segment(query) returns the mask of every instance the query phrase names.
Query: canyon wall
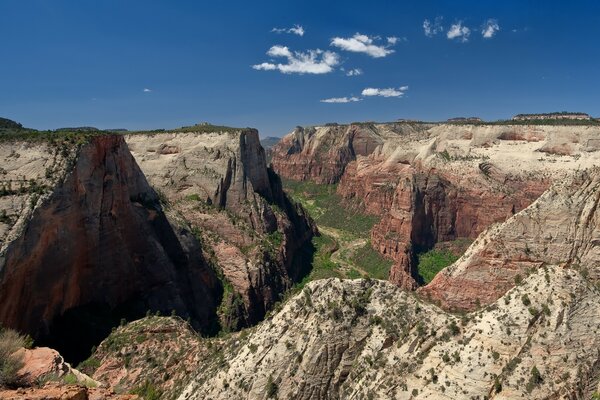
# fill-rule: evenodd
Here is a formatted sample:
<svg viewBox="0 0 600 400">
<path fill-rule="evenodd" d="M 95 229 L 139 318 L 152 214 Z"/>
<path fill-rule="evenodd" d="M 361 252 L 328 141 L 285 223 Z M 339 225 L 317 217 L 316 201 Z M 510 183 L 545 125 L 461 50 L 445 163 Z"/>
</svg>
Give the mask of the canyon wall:
<svg viewBox="0 0 600 400">
<path fill-rule="evenodd" d="M 220 312 L 224 325 L 234 329 L 254 323 L 262 319 L 266 311 L 293 282 L 299 275 L 298 267 L 293 261 L 296 252 L 309 241 L 316 228 L 301 207 L 291 203 L 282 190 L 279 177 L 267 167 L 265 153 L 259 142 L 258 131 L 251 129 L 217 132 L 140 134 L 127 135 L 126 140 L 140 167 L 154 188 L 165 197 L 170 209 L 167 213 L 175 220 L 182 220 L 191 227 L 203 243 L 205 250 L 226 282 L 226 298 Z"/>
<path fill-rule="evenodd" d="M 255 129 L 227 129 L 213 132 L 136 133 L 125 136 L 90 134 L 83 144 L 59 135 L 40 140 L 3 142 L 0 146 L 0 156 L 4 160 L 0 185 L 0 319 L 4 325 L 33 335 L 39 342 L 61 350 L 69 360 L 80 357 L 107 334 L 120 320 L 138 318 L 150 310 L 177 314 L 192 321 L 194 328 L 213 334 L 219 329 L 236 329 L 256 323 L 302 273 L 294 255 L 309 241 L 317 229 L 301 207 L 291 202 L 283 192 L 279 178 L 268 166 Z"/>
<path fill-rule="evenodd" d="M 600 200 L 600 169 L 594 169 L 578 172 L 571 178 L 562 182 L 557 182 L 534 203 L 505 222 L 491 227 L 474 242 L 461 259 L 438 274 L 431 283 L 420 289 L 420 293 L 450 309 L 469 310 L 494 302 L 531 272 L 548 264 L 559 264 L 576 268 L 593 281 L 600 282 L 600 213 L 598 207 Z"/>
<path fill-rule="evenodd" d="M 595 126 L 566 126 L 433 124 L 397 123 L 393 124 L 372 124 L 296 129 L 273 148 L 273 166 L 282 177 L 300 180 L 310 179 L 320 183 L 338 183 L 338 193 L 345 198 L 354 200 L 364 212 L 381 216 L 383 220 L 371 231 L 371 244 L 381 253 L 395 261 L 390 277 L 392 281 L 406 288 L 416 288 L 415 253 L 430 249 L 435 243 L 465 237 L 473 239 L 493 223 L 501 222 L 529 205 L 547 189 L 553 181 L 566 178 L 575 170 L 589 167 L 600 160 L 596 152 L 600 147 L 600 128 Z M 361 153 L 355 149 L 353 139 L 358 133 L 365 138 Z M 335 167 L 316 168 L 324 160 L 336 160 Z"/>
<path fill-rule="evenodd" d="M 23 220 L 13 240 L 5 240 L 0 265 L 0 320 L 3 325 L 31 334 L 38 342 L 60 349 L 69 360 L 81 357 L 94 344 L 107 335 L 120 318 L 137 319 L 149 310 L 169 313 L 173 310 L 180 315 L 190 318 L 196 327 L 207 332 L 213 331 L 217 325 L 216 311 L 222 291 L 221 284 L 203 256 L 199 243 L 189 231 L 172 225 L 164 213 L 157 196 L 138 167 L 122 136 L 93 136 L 79 148 L 61 150 L 69 162 L 51 161 L 50 153 L 31 152 L 39 155 L 30 168 L 12 164 L 31 185 L 28 218 Z M 62 165 L 50 174 L 40 175 L 40 165 Z M 55 179 L 53 183 L 38 189 L 34 176 L 41 180 Z M 11 197 L 24 195 L 7 193 L 2 199 L 4 207 L 12 202 Z M 16 208 L 9 208 L 8 216 L 21 209 L 20 201 L 15 201 Z M 19 146 L 28 151 L 29 143 L 13 144 L 0 146 Z M 52 144 L 31 144 L 40 148 Z"/>
</svg>

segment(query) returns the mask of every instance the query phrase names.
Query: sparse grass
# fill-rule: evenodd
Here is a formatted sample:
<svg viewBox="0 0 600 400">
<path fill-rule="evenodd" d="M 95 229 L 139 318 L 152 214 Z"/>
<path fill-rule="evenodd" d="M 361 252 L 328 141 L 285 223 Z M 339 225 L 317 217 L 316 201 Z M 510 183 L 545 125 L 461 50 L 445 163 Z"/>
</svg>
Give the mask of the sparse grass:
<svg viewBox="0 0 600 400">
<path fill-rule="evenodd" d="M 422 279 L 424 283 L 429 283 L 435 276 L 441 270 L 455 262 L 459 257 L 446 250 L 439 250 L 433 249 L 418 255 L 417 258 L 418 259 L 417 270 L 419 275 Z"/>
</svg>

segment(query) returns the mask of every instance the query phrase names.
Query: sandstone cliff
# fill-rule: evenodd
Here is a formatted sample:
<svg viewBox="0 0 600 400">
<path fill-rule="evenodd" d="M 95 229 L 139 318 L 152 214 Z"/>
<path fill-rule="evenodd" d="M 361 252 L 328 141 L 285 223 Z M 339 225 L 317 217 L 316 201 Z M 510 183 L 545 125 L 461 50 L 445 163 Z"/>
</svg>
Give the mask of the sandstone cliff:
<svg viewBox="0 0 600 400">
<path fill-rule="evenodd" d="M 258 132 L 253 129 L 232 130 L 225 131 L 177 133 L 141 134 L 127 135 L 126 140 L 140 167 L 150 182 L 166 199 L 170 207 L 169 215 L 175 220 L 179 219 L 190 225 L 201 239 L 208 254 L 226 281 L 226 297 L 220 311 L 223 324 L 233 330 L 260 321 L 267 310 L 292 283 L 298 274 L 293 261 L 295 252 L 310 239 L 315 229 L 302 208 L 291 203 L 282 191 L 279 177 L 267 168 L 265 153 L 259 142 Z"/>
<path fill-rule="evenodd" d="M 371 244 L 381 253 L 396 261 L 390 276 L 392 281 L 406 288 L 416 288 L 415 254 L 430 248 L 437 242 L 464 237 L 474 239 L 491 224 L 502 221 L 529 205 L 547 189 L 552 181 L 565 178 L 574 170 L 591 166 L 598 161 L 600 127 L 592 126 L 472 125 L 398 123 L 394 124 L 373 124 L 297 129 L 273 148 L 273 166 L 283 177 L 300 180 L 310 179 L 322 183 L 339 182 L 338 193 L 347 199 L 358 201 L 365 212 L 381 216 L 383 220 L 371 231 Z"/>
<path fill-rule="evenodd" d="M 493 226 L 478 238 L 460 260 L 437 275 L 431 283 L 422 289 L 421 293 L 449 308 L 472 309 L 495 301 L 531 271 L 547 264 L 566 264 L 582 270 L 585 275 L 596 281 L 600 281 L 600 215 L 598 208 L 600 197 L 600 170 L 596 169 L 578 172 L 573 178 L 555 184 L 534 203 L 502 224 Z"/>
<path fill-rule="evenodd" d="M 179 398 L 184 399 L 274 398 L 299 399 L 358 399 L 366 398 L 389 399 L 469 399 L 473 398 L 506 399 L 589 398 L 598 387 L 598 359 L 600 303 L 597 289 L 576 271 L 549 265 L 526 278 L 524 282 L 484 310 L 459 317 L 451 315 L 386 282 L 378 281 L 328 279 L 310 283 L 303 292 L 290 300 L 281 311 L 251 331 L 247 337 L 236 336 L 222 342 L 217 357 L 208 360 Z"/>
<path fill-rule="evenodd" d="M 79 148 L 62 151 L 67 156 L 54 160 L 42 150 L 52 143 L 33 145 L 34 151 L 29 152 L 29 143 L 10 144 L 5 146 L 19 146 L 26 151 L 17 153 L 35 159 L 31 164 L 9 163 L 6 177 L 22 175 L 22 181 L 30 182 L 30 192 L 5 192 L 2 201 L 13 224 L 5 235 L 0 263 L 0 320 L 3 325 L 31 334 L 38 342 L 59 349 L 69 359 L 77 359 L 86 353 L 92 345 L 99 342 L 121 318 L 131 319 L 144 315 L 147 309 L 168 313 L 174 310 L 180 315 L 191 318 L 197 328 L 209 331 L 216 325 L 216 310 L 222 289 L 219 281 L 203 257 L 199 243 L 189 231 L 179 227 L 174 229 L 165 215 L 156 194 L 149 185 L 121 136 L 95 136 Z M 46 167 L 63 166 L 42 176 Z M 40 190 L 39 179 L 49 182 Z M 15 231 L 14 240 L 7 241 Z"/>
</svg>

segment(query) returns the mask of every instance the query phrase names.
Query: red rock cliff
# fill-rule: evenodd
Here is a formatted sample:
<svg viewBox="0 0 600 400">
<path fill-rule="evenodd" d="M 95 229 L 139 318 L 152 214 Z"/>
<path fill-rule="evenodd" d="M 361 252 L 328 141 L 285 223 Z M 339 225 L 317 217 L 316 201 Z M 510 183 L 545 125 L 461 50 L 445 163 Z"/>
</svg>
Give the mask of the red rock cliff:
<svg viewBox="0 0 600 400">
<path fill-rule="evenodd" d="M 196 326 L 208 330 L 215 324 L 215 311 L 221 291 L 219 281 L 203 259 L 202 252 L 196 239 L 186 230 L 172 227 L 164 214 L 156 194 L 147 182 L 121 136 L 98 136 L 80 149 L 72 169 L 45 202 L 36 209 L 21 235 L 9 245 L 2 258 L 0 269 L 0 320 L 2 324 L 31 334 L 39 341 L 61 350 L 68 359 L 75 357 L 105 336 L 121 317 L 130 318 L 140 317 L 148 310 L 167 312 L 174 310 L 180 315 L 190 317 Z"/>
</svg>

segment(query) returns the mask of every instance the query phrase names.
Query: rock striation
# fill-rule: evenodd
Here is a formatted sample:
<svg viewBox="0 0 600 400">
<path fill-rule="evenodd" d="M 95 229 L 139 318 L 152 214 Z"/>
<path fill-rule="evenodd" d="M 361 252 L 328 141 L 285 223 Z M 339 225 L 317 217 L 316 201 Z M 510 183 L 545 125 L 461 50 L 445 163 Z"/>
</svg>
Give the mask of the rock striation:
<svg viewBox="0 0 600 400">
<path fill-rule="evenodd" d="M 387 282 L 377 281 L 331 279 L 312 282 L 302 292 L 287 302 L 282 310 L 243 337 L 231 337 L 219 346 L 219 357 L 207 359 L 197 376 L 180 395 L 179 399 L 279 398 L 300 399 L 331 399 L 354 398 L 403 399 L 423 398 L 436 399 L 480 398 L 505 399 L 589 398 L 598 388 L 598 352 L 600 305 L 597 288 L 575 270 L 553 266 L 533 272 L 524 282 L 481 311 L 458 316 L 452 315 Z"/>
<path fill-rule="evenodd" d="M 282 139 L 273 149 L 273 166 L 282 177 L 299 180 L 309 179 L 319 183 L 338 183 L 337 190 L 341 196 L 359 204 L 364 212 L 381 216 L 383 220 L 371 231 L 371 243 L 376 250 L 395 261 L 390 277 L 392 281 L 406 288 L 416 288 L 415 254 L 432 248 L 435 243 L 464 237 L 474 239 L 490 225 L 503 221 L 529 205 L 545 191 L 553 181 L 567 178 L 574 171 L 594 165 L 598 160 L 600 126 L 566 126 L 396 123 L 392 124 L 355 124 L 297 129 Z"/>
<path fill-rule="evenodd" d="M 448 308 L 471 310 L 481 305 L 489 304 L 495 301 L 531 271 L 548 264 L 558 264 L 569 265 L 582 270 L 585 275 L 596 282 L 600 280 L 600 215 L 598 208 L 600 197 L 600 170 L 596 168 L 576 173 L 572 178 L 555 184 L 534 203 L 505 222 L 491 227 L 475 241 L 460 260 L 437 275 L 431 283 L 420 292 Z"/>
<path fill-rule="evenodd" d="M 216 323 L 216 310 L 222 289 L 219 280 L 204 258 L 199 244 L 190 231 L 172 226 L 160 205 L 158 196 L 148 183 L 121 136 L 99 135 L 69 153 L 68 162 L 61 163 L 54 186 L 45 188 L 41 197 L 31 193 L 4 196 L 3 202 L 14 197 L 17 211 L 22 209 L 23 195 L 37 200 L 28 202 L 28 217 L 19 217 L 20 225 L 14 240 L 4 244 L 0 265 L 0 320 L 3 325 L 32 335 L 38 342 L 58 349 L 70 360 L 76 359 L 107 335 L 120 318 L 134 319 L 153 309 L 169 314 L 172 310 L 191 319 L 197 328 L 209 331 Z M 28 173 L 37 174 L 39 161 L 30 166 L 21 166 L 25 180 L 29 181 Z M 31 187 L 40 187 L 32 180 Z"/>
<path fill-rule="evenodd" d="M 170 209 L 167 213 L 175 220 L 182 220 L 191 227 L 203 243 L 204 249 L 225 281 L 226 293 L 220 312 L 222 324 L 227 328 L 236 329 L 258 322 L 270 307 L 298 276 L 300 267 L 292 261 L 298 250 L 308 242 L 317 229 L 301 207 L 292 203 L 283 192 L 279 177 L 267 167 L 265 152 L 260 143 L 258 133 L 255 129 L 228 130 L 228 131 L 176 133 L 141 134 L 127 135 L 126 140 L 138 164 L 154 188 L 165 197 Z"/>
</svg>

